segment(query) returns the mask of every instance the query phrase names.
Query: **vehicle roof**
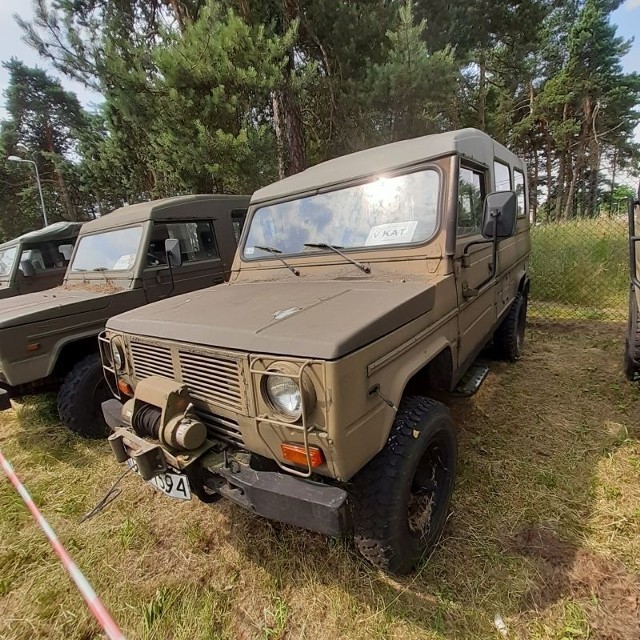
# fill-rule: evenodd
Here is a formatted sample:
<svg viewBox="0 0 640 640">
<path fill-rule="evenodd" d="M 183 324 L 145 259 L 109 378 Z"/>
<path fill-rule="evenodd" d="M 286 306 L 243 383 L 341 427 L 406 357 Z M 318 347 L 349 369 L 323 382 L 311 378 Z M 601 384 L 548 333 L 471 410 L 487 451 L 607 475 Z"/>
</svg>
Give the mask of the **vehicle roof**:
<svg viewBox="0 0 640 640">
<path fill-rule="evenodd" d="M 217 216 L 229 213 L 229 206 L 247 207 L 251 198 L 247 195 L 202 194 L 181 196 L 162 199 L 124 206 L 85 224 L 82 231 L 83 235 L 94 232 L 151 220 L 161 221 L 166 220 L 204 218 Z"/>
<path fill-rule="evenodd" d="M 406 167 L 455 153 L 486 165 L 488 158 L 499 158 L 525 170 L 524 162 L 505 147 L 492 139 L 489 135 L 477 129 L 467 128 L 445 133 L 437 134 L 391 143 L 339 157 L 316 165 L 302 172 L 274 183 L 255 192 L 251 201 L 255 203 L 297 194 L 309 194 L 319 190 L 385 172 Z"/>
<path fill-rule="evenodd" d="M 74 238 L 78 233 L 82 224 L 78 222 L 70 222 L 62 221 L 50 225 L 41 229 L 29 232 L 15 238 L 0 245 L 0 250 L 12 247 L 24 242 L 41 242 L 51 240 L 55 241 Z"/>
</svg>

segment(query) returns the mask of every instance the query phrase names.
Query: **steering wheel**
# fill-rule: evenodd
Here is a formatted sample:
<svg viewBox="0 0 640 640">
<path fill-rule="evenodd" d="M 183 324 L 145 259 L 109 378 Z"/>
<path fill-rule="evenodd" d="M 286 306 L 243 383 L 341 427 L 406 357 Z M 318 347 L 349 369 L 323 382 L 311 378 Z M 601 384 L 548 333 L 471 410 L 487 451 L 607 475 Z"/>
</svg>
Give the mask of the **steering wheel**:
<svg viewBox="0 0 640 640">
<path fill-rule="evenodd" d="M 153 254 L 149 252 L 146 254 L 148 266 L 152 267 L 159 266 L 163 263 Z"/>
</svg>

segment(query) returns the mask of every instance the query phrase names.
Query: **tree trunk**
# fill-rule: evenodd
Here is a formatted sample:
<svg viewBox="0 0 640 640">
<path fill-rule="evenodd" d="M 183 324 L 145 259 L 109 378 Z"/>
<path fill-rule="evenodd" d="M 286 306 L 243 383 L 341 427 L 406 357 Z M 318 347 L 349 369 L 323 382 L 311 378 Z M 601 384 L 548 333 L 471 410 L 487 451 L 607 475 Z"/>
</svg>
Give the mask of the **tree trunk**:
<svg viewBox="0 0 640 640">
<path fill-rule="evenodd" d="M 573 164 L 573 170 L 571 173 L 571 180 L 563 214 L 563 218 L 565 221 L 570 219 L 573 208 L 575 192 L 578 180 L 581 177 L 584 166 L 585 154 L 586 150 L 585 143 L 586 127 L 583 125 L 579 141 L 575 160 Z"/>
<path fill-rule="evenodd" d="M 537 215 L 538 195 L 539 173 L 539 159 L 537 149 L 533 148 L 533 177 L 530 192 L 530 221 L 532 224 L 536 224 Z"/>
<path fill-rule="evenodd" d="M 564 197 L 564 192 L 566 168 L 566 159 L 567 151 L 561 151 L 559 158 L 558 174 L 556 194 L 554 220 L 559 221 L 561 217 L 562 207 Z"/>
<path fill-rule="evenodd" d="M 546 161 L 546 181 L 547 195 L 546 204 L 547 218 L 551 219 L 552 196 L 553 188 L 553 147 L 551 138 L 547 131 L 546 136 L 545 163 Z"/>
<path fill-rule="evenodd" d="M 173 10 L 174 16 L 178 25 L 178 27 L 181 33 L 184 33 L 185 29 L 185 16 L 183 13 L 183 9 L 180 5 L 179 0 L 169 0 L 169 4 L 170 4 Z"/>
<path fill-rule="evenodd" d="M 61 169 L 56 161 L 52 159 L 51 163 L 53 167 L 55 178 L 64 201 L 67 212 L 68 219 L 72 221 L 77 221 L 77 214 L 76 209 L 72 201 Z M 53 133 L 50 126 L 46 125 L 45 127 L 46 145 L 45 150 L 52 155 L 53 158 L 60 158 L 56 151 L 53 140 Z"/>
<path fill-rule="evenodd" d="M 480 50 L 479 65 L 479 78 L 478 101 L 478 105 L 477 109 L 479 126 L 480 130 L 484 131 L 486 123 L 486 92 L 485 94 L 486 86 L 486 66 L 485 53 L 483 49 Z"/>
<path fill-rule="evenodd" d="M 610 212 L 613 216 L 614 208 L 614 200 L 615 184 L 617 167 L 618 157 L 618 150 L 616 147 L 612 160 L 612 168 L 611 173 L 612 173 L 610 193 Z"/>
<path fill-rule="evenodd" d="M 300 172 L 306 168 L 306 158 L 303 129 L 302 115 L 295 94 L 288 80 L 282 87 L 272 93 L 272 101 L 274 120 L 274 127 L 278 143 L 279 153 L 278 161 L 280 177 L 285 177 Z"/>
</svg>

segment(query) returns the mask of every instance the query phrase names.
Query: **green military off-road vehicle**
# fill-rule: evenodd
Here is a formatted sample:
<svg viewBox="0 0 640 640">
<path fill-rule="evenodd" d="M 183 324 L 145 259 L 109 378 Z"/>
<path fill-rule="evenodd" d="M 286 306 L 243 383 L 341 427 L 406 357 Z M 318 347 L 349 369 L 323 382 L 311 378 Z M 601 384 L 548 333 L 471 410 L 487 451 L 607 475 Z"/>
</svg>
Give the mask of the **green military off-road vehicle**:
<svg viewBox="0 0 640 640">
<path fill-rule="evenodd" d="M 23 294 L 46 290 L 62 284 L 72 251 L 82 224 L 73 222 L 60 222 L 26 234 L 0 245 L 0 300 Z"/>
<path fill-rule="evenodd" d="M 478 386 L 485 372 L 470 366 L 490 340 L 500 355 L 515 361 L 522 353 L 529 286 L 527 271 L 530 247 L 525 163 L 479 130 L 468 129 L 386 145 L 326 162 L 254 193 L 229 284 L 154 304 L 110 319 L 100 342 L 107 379 L 119 399 L 103 403 L 105 418 L 114 431 L 109 439 L 117 460 L 135 467 L 141 476 L 172 497 L 210 502 L 223 496 L 262 516 L 334 536 L 352 533 L 360 552 L 377 566 L 394 573 L 408 572 L 437 540 L 446 521 L 456 468 L 456 433 L 448 409 L 430 395 L 454 390 L 470 370 L 474 374 L 461 383 L 467 391 Z"/>
<path fill-rule="evenodd" d="M 46 390 L 57 390 L 60 418 L 73 432 L 88 437 L 106 437 L 107 430 L 100 407 L 102 401 L 111 396 L 104 378 L 98 350 L 98 336 L 110 316 L 166 298 L 223 282 L 229 275 L 240 231 L 249 203 L 249 196 L 198 195 L 172 198 L 124 207 L 83 225 L 62 285 L 48 291 L 21 296 L 0 303 L 0 407 L 10 408 L 9 398 Z"/>
</svg>

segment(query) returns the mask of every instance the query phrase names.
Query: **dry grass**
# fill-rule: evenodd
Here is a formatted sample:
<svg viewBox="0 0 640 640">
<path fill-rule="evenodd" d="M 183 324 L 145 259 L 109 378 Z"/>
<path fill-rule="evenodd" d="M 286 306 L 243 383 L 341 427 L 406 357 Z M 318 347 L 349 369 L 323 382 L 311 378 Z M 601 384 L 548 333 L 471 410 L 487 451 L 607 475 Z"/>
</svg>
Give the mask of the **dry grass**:
<svg viewBox="0 0 640 640">
<path fill-rule="evenodd" d="M 516 365 L 493 363 L 491 375 L 476 398 L 451 402 L 460 431 L 460 472 L 452 514 L 442 542 L 416 575 L 396 582 L 369 568 L 343 543 L 255 518 L 230 504 L 172 503 L 132 476 L 125 477 L 123 494 L 106 510 L 85 524 L 77 524 L 120 473 L 105 443 L 88 443 L 71 437 L 55 421 L 51 403 L 39 401 L 2 418 L 0 444 L 77 561 L 130 638 L 166 639 L 261 638 L 350 638 L 497 638 L 493 616 L 501 614 L 511 639 L 637 638 L 639 620 L 640 522 L 640 447 L 637 442 L 639 389 L 624 381 L 621 368 L 623 337 L 621 326 L 536 324 L 530 331 L 527 355 Z M 100 637 L 99 630 L 8 482 L 0 480 L 0 637 L 7 640 L 47 638 L 87 640 Z"/>
</svg>

